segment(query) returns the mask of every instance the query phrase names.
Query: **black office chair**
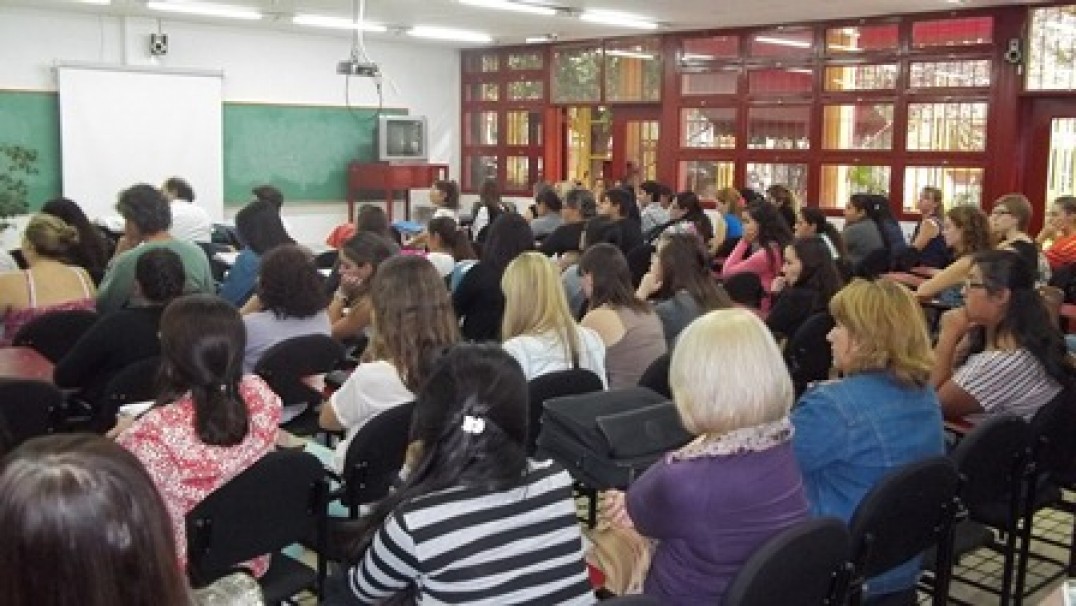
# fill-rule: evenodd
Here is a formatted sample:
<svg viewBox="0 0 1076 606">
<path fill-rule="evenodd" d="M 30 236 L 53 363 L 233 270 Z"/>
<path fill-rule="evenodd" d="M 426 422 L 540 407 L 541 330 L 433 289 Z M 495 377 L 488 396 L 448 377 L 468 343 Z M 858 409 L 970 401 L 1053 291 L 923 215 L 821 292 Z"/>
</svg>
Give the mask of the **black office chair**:
<svg viewBox="0 0 1076 606">
<path fill-rule="evenodd" d="M 120 407 L 133 403 L 155 400 L 158 390 L 158 375 L 161 360 L 159 356 L 153 356 L 128 365 L 115 374 L 108 382 L 101 396 L 98 409 L 94 411 L 92 426 L 99 431 L 103 431 L 115 425 L 117 413 Z"/>
<path fill-rule="evenodd" d="M 796 396 L 800 396 L 811 383 L 828 379 L 832 364 L 832 351 L 827 340 L 828 333 L 833 329 L 835 322 L 828 312 L 819 312 L 808 317 L 789 339 L 784 348 L 784 358 L 794 385 Z"/>
<path fill-rule="evenodd" d="M 255 366 L 254 372 L 265 380 L 270 387 L 281 399 L 283 405 L 307 404 L 307 409 L 282 427 L 295 434 L 307 436 L 319 433 L 318 411 L 323 398 L 322 393 L 303 382 L 304 377 L 329 373 L 337 368 L 344 360 L 343 347 L 329 336 L 321 334 L 311 334 L 284 340 L 269 348 Z"/>
<path fill-rule="evenodd" d="M 197 242 L 196 244 L 202 249 L 210 266 L 212 276 L 215 282 L 219 284 L 224 280 L 226 274 L 230 269 L 231 265 L 221 260 L 216 257 L 217 253 L 228 252 L 232 252 L 232 248 L 225 244 L 220 244 L 209 242 Z"/>
<path fill-rule="evenodd" d="M 267 603 L 273 604 L 285 601 L 301 591 L 310 590 L 320 593 L 326 567 L 319 548 L 315 570 L 279 551 L 312 534 L 318 537 L 318 548 L 324 538 L 327 486 L 324 469 L 318 459 L 306 452 L 276 451 L 267 454 L 251 467 L 209 495 L 187 514 L 188 572 L 193 587 L 201 587 L 231 572 L 242 563 L 265 554 L 273 554 L 269 570 L 259 581 Z"/>
<path fill-rule="evenodd" d="M 822 606 L 842 604 L 842 581 L 850 554 L 850 536 L 845 524 L 837 518 L 814 518 L 796 525 L 776 535 L 755 551 L 729 584 L 722 602 L 723 606 Z"/>
<path fill-rule="evenodd" d="M 862 602 L 864 585 L 867 579 L 888 571 L 918 556 L 936 544 L 936 566 L 934 582 L 933 605 L 940 606 L 947 604 L 954 524 L 959 508 L 958 494 L 959 476 L 955 465 L 948 457 L 938 456 L 908 465 L 887 475 L 870 490 L 857 507 L 849 524 L 852 545 L 851 574 L 847 589 L 849 606 L 859 606 Z M 915 604 L 915 587 L 908 591 L 882 598 L 893 604 Z"/>
<path fill-rule="evenodd" d="M 21 328 L 14 336 L 12 341 L 12 345 L 31 347 L 55 364 L 67 353 L 78 340 L 98 319 L 97 312 L 90 310 L 67 310 L 47 313 L 33 320 Z"/>
<path fill-rule="evenodd" d="M 852 272 L 854 276 L 872 280 L 876 279 L 883 274 L 889 272 L 892 265 L 890 251 L 884 248 L 879 248 L 868 253 L 857 263 L 853 265 Z"/>
<path fill-rule="evenodd" d="M 323 269 L 330 269 L 334 268 L 339 257 L 339 251 L 335 249 L 324 251 L 315 256 L 314 260 L 316 268 Z"/>
<path fill-rule="evenodd" d="M 650 363 L 641 376 L 638 383 L 639 386 L 646 387 L 667 398 L 672 399 L 671 388 L 669 384 L 669 370 L 671 358 L 671 353 L 665 353 L 660 356 Z"/>
<path fill-rule="evenodd" d="M 55 429 L 63 407 L 63 395 L 53 384 L 42 381 L 23 379 L 0 379 L 0 420 L 8 433 L 6 437 L 11 443 L 7 445 L 12 448 L 31 438 L 52 433 Z"/>
<path fill-rule="evenodd" d="M 553 372 L 536 377 L 528 382 L 529 402 L 529 409 L 527 453 L 533 456 L 536 446 L 537 437 L 540 431 L 544 402 L 557 397 L 588 393 L 603 390 L 603 385 L 600 377 L 591 371 L 580 368 L 574 368 L 566 370 Z"/>
</svg>

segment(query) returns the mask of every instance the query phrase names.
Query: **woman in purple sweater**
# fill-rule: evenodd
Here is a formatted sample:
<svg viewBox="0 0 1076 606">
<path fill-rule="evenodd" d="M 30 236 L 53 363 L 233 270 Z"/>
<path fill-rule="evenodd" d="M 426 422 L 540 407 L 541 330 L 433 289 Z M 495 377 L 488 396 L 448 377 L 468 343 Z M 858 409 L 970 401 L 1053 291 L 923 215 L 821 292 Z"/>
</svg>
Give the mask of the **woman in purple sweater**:
<svg viewBox="0 0 1076 606">
<path fill-rule="evenodd" d="M 719 604 L 730 581 L 745 561 L 761 544 L 778 532 L 806 518 L 807 506 L 802 479 L 791 445 L 792 427 L 788 416 L 794 392 L 786 367 L 770 332 L 754 313 L 739 309 L 717 310 L 697 319 L 681 333 L 671 361 L 670 383 L 683 426 L 698 438 L 654 465 L 624 492 L 606 492 L 604 510 L 614 524 L 633 528 L 645 537 L 658 540 L 643 590 L 666 604 Z"/>
</svg>

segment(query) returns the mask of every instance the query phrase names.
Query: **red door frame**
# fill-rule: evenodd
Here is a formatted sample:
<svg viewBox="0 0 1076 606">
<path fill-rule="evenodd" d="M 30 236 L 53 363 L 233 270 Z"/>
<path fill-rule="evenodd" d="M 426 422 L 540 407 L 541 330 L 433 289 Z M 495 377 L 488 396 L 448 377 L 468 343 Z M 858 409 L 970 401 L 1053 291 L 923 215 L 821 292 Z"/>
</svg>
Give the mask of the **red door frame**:
<svg viewBox="0 0 1076 606">
<path fill-rule="evenodd" d="M 613 105 L 609 108 L 612 113 L 612 178 L 617 179 L 628 177 L 627 156 L 626 150 L 627 128 L 629 122 L 644 121 L 658 122 L 659 134 L 662 127 L 662 111 L 660 105 Z M 662 151 L 659 144 L 658 154 L 659 158 Z"/>
</svg>

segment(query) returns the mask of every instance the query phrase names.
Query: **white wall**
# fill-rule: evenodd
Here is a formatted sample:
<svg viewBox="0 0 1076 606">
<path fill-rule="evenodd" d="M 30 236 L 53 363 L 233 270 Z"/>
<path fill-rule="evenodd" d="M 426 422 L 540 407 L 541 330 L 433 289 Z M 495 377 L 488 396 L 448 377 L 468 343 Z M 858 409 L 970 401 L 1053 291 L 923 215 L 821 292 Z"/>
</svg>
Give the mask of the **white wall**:
<svg viewBox="0 0 1076 606">
<path fill-rule="evenodd" d="M 345 77 L 335 74 L 335 63 L 350 56 L 350 40 L 343 36 L 300 33 L 242 26 L 210 25 L 163 19 L 124 18 L 0 6 L 0 89 L 56 91 L 56 77 L 52 67 L 56 62 L 77 61 L 124 65 L 157 65 L 167 67 L 224 70 L 224 101 L 345 106 Z M 429 117 L 431 162 L 449 163 L 451 175 L 459 179 L 460 58 L 457 50 L 402 41 L 366 40 L 370 58 L 379 64 L 385 77 L 384 106 L 407 108 L 410 113 Z M 342 202 L 317 204 L 285 204 L 284 212 L 299 241 L 320 242 L 332 227 L 346 219 L 346 207 Z M 351 79 L 350 105 L 377 107 L 378 101 L 371 79 Z M 169 51 L 165 57 L 151 57 L 148 52 L 148 36 L 159 29 L 168 35 Z M 237 209 L 225 209 L 228 216 Z"/>
</svg>

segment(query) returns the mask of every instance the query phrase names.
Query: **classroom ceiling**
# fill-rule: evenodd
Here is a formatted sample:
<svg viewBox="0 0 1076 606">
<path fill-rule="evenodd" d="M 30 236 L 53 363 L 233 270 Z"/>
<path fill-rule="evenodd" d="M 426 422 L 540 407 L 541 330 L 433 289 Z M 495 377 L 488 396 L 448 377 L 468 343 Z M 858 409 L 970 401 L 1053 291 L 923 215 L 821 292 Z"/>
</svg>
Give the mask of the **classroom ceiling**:
<svg viewBox="0 0 1076 606">
<path fill-rule="evenodd" d="M 462 5 L 458 0 L 366 0 L 366 17 L 368 21 L 389 26 L 389 32 L 365 34 L 372 39 L 391 39 L 401 37 L 406 28 L 417 25 L 447 27 L 485 32 L 493 36 L 495 46 L 521 43 L 528 37 L 551 35 L 562 41 L 639 34 L 639 30 L 581 21 L 577 16 L 585 9 L 607 9 L 631 14 L 660 22 L 660 31 L 671 31 L 773 24 L 792 24 L 800 22 L 934 11 L 949 11 L 1001 5 L 1042 3 L 1037 0 L 753 0 L 743 4 L 726 0 L 522 0 L 527 3 L 564 9 L 555 16 L 541 16 Z M 91 5 L 92 0 L 0 0 L 0 5 L 20 6 L 146 17 L 214 23 L 228 22 L 241 26 L 311 31 L 306 27 L 291 24 L 292 15 L 301 13 L 350 18 L 355 8 L 352 0 L 198 0 L 203 3 L 257 8 L 266 15 L 262 20 L 250 22 L 164 13 L 147 9 L 145 0 L 112 0 L 110 5 Z M 457 47 L 477 46 L 456 41 L 425 42 Z M 348 36 L 347 31 L 319 30 L 331 35 Z"/>
</svg>

